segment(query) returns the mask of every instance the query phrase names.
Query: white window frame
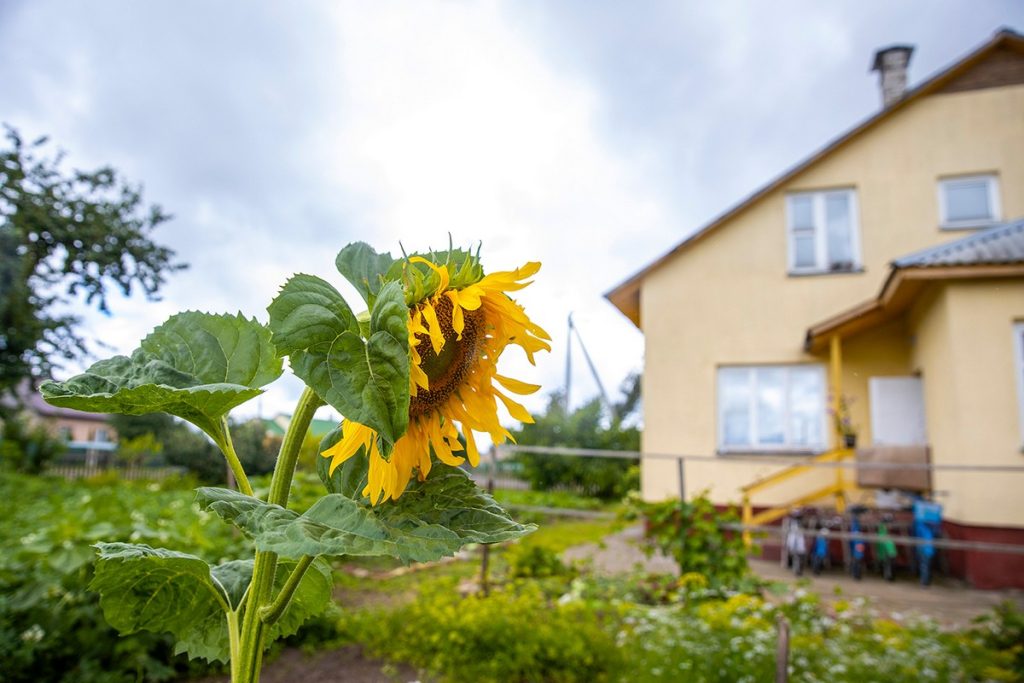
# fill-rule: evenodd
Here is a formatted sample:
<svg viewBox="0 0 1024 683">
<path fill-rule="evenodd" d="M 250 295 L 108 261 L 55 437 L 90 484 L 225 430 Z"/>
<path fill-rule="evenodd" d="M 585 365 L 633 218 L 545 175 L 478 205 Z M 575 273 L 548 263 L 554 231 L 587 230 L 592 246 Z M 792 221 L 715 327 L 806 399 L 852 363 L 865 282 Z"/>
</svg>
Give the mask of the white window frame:
<svg viewBox="0 0 1024 683">
<path fill-rule="evenodd" d="M 856 272 L 862 270 L 859 210 L 855 188 L 837 188 L 825 190 L 793 192 L 786 195 L 786 221 L 788 268 L 789 274 L 822 274 Z M 825 205 L 825 197 L 835 194 L 843 194 L 847 196 L 850 213 L 851 249 L 852 261 L 850 269 L 833 269 L 828 262 L 828 250 Z M 814 218 L 815 264 L 811 266 L 796 266 L 796 245 L 793 222 L 794 214 L 792 206 L 796 198 L 811 197 Z"/>
<path fill-rule="evenodd" d="M 946 230 L 987 227 L 999 223 L 1002 219 L 1001 201 L 998 178 L 995 173 L 986 173 L 940 178 L 938 184 L 938 196 L 940 215 L 940 228 Z M 948 207 L 946 197 L 946 189 L 960 183 L 983 181 L 987 184 L 989 205 L 992 216 L 988 219 L 948 220 Z"/>
<path fill-rule="evenodd" d="M 825 366 L 821 364 L 793 363 L 794 364 L 721 365 L 716 368 L 716 411 L 717 427 L 716 432 L 717 452 L 721 454 L 740 453 L 783 453 L 816 454 L 828 450 L 829 430 L 827 403 L 828 386 L 826 376 Z M 789 441 L 790 419 L 789 394 L 790 378 L 789 369 L 814 369 L 819 373 L 822 390 L 820 409 L 822 442 L 817 444 L 804 444 L 794 445 Z M 787 369 L 784 386 L 784 393 L 786 400 L 783 412 L 783 420 L 785 439 L 783 444 L 762 445 L 757 443 L 758 406 L 757 395 L 757 369 Z M 753 372 L 750 382 L 751 394 L 749 416 L 749 433 L 751 437 L 751 443 L 725 445 L 725 425 L 720 378 L 720 371 L 742 369 Z"/>
<path fill-rule="evenodd" d="M 1014 323 L 1013 328 L 1013 333 L 1014 337 L 1013 346 L 1015 358 L 1016 380 L 1018 396 L 1019 424 L 1021 431 L 1021 435 L 1022 449 L 1024 449 L 1024 321 L 1019 321 Z"/>
</svg>

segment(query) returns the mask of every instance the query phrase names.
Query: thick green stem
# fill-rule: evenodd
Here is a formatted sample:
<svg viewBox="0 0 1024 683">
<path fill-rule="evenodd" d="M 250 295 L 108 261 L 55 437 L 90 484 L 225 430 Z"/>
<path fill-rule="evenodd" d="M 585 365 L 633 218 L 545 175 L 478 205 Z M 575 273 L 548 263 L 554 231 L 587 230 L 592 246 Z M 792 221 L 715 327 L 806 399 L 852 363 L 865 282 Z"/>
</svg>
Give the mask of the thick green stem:
<svg viewBox="0 0 1024 683">
<path fill-rule="evenodd" d="M 300 450 L 315 412 L 323 403 L 314 391 L 307 387 L 300 398 L 295 412 L 284 437 L 272 477 L 268 502 L 286 507 L 292 481 Z"/>
<path fill-rule="evenodd" d="M 238 680 L 237 677 L 240 655 L 239 624 L 239 613 L 233 610 L 228 612 L 226 616 L 228 628 L 230 653 L 230 663 L 231 677 L 232 681 Z"/>
<path fill-rule="evenodd" d="M 253 490 L 234 448 L 226 415 L 221 422 L 221 428 L 222 435 L 220 439 L 215 439 L 218 446 L 224 455 L 234 476 L 240 491 L 244 494 L 249 496 L 253 496 Z"/>
<path fill-rule="evenodd" d="M 232 683 L 258 683 L 266 635 L 267 626 L 261 617 L 261 611 L 270 606 L 274 579 L 277 567 L 277 557 L 275 553 L 256 551 L 253 573 L 241 626 L 239 661 Z M 316 410 L 322 403 L 314 391 L 306 387 L 300 399 L 282 443 L 272 477 L 268 502 L 286 507 L 300 448 Z"/>
<path fill-rule="evenodd" d="M 272 604 L 261 609 L 260 617 L 266 626 L 271 626 L 279 620 L 284 613 L 305 573 L 314 560 L 314 556 L 303 556 L 293 570 L 282 589 Z"/>
</svg>

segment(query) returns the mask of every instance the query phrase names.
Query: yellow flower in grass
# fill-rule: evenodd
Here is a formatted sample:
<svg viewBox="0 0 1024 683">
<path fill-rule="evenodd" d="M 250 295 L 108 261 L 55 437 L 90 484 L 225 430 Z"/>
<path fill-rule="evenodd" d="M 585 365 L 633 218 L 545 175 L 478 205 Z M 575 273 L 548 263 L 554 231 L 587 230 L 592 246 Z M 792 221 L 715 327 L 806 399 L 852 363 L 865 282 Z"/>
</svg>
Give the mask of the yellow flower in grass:
<svg viewBox="0 0 1024 683">
<path fill-rule="evenodd" d="M 423 264 L 436 274 L 438 283 L 433 292 L 410 306 L 409 324 L 410 374 L 409 430 L 397 441 L 388 459 L 380 452 L 375 430 L 347 419 L 342 422 L 342 440 L 321 454 L 332 459 L 330 472 L 362 449 L 369 459 L 368 483 L 363 493 L 374 504 L 400 497 L 414 474 L 423 481 L 432 467 L 431 452 L 444 464 L 458 466 L 468 459 L 473 467 L 480 461 L 474 432 L 487 433 L 496 445 L 513 438 L 499 422 L 498 401 L 517 421 L 534 422 L 528 411 L 508 394 L 529 395 L 540 387 L 497 374 L 497 361 L 509 344 L 519 345 L 532 364 L 536 352 L 550 349 L 548 333 L 529 320 L 522 307 L 507 294 L 524 288 L 541 265 L 533 261 L 514 271 L 495 272 L 461 288 L 451 286 L 455 266 L 433 263 L 419 256 L 408 261 Z M 459 441 L 460 429 L 466 446 Z"/>
</svg>

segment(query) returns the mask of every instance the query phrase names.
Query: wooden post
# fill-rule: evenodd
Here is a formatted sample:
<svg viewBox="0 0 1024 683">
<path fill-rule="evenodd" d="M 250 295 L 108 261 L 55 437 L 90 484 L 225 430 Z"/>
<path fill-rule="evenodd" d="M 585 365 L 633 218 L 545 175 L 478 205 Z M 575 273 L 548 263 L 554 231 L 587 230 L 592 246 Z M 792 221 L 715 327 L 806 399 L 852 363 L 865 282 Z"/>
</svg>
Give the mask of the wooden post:
<svg viewBox="0 0 1024 683">
<path fill-rule="evenodd" d="M 489 566 L 490 544 L 483 544 L 482 549 L 480 583 L 481 592 L 485 597 L 489 596 Z M 496 456 L 496 446 L 492 445 L 489 454 L 489 463 L 487 485 L 487 489 L 488 493 L 493 493 L 494 487 L 494 479 L 496 472 L 497 463 Z"/>
<path fill-rule="evenodd" d="M 834 420 L 838 419 L 840 412 L 840 407 L 843 400 L 842 389 L 842 356 L 841 339 L 837 333 L 830 337 L 830 386 L 832 398 L 832 408 Z M 843 468 L 838 466 L 835 469 L 835 507 L 839 513 L 845 512 L 845 486 Z M 837 427 L 833 424 L 833 444 L 837 452 L 846 448 L 842 435 Z M 837 459 L 837 463 L 845 457 L 845 452 Z"/>
<path fill-rule="evenodd" d="M 776 683 L 787 683 L 788 678 L 789 636 L 789 624 L 785 617 L 780 613 L 776 616 L 777 636 L 776 671 L 775 679 Z"/>
<path fill-rule="evenodd" d="M 751 502 L 748 494 L 744 494 L 742 504 L 742 522 L 745 527 L 751 525 L 753 516 Z M 744 529 L 742 533 L 742 538 L 748 552 L 751 550 L 752 544 L 752 537 L 751 533 L 748 529 Z"/>
</svg>

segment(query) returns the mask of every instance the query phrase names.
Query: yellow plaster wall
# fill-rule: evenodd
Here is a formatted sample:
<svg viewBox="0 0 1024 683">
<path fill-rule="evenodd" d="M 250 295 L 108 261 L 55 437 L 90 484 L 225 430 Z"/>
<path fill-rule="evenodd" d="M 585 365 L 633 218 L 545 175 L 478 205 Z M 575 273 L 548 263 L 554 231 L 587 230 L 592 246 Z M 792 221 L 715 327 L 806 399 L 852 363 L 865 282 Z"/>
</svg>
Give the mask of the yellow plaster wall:
<svg viewBox="0 0 1024 683">
<path fill-rule="evenodd" d="M 1013 322 L 1024 320 L 1024 282 L 1009 280 L 951 282 L 938 288 L 933 301 L 919 302 L 910 316 L 916 332 L 912 366 L 923 376 L 926 416 L 933 460 L 938 464 L 967 463 L 1024 466 L 1014 360 Z M 932 482 L 949 518 L 968 524 L 1024 526 L 1024 474 L 936 471 Z"/>
<path fill-rule="evenodd" d="M 1024 215 L 1024 118 L 1024 85 L 928 97 L 898 113 L 752 206 L 645 277 L 641 293 L 641 313 L 646 341 L 644 387 L 645 427 L 642 448 L 648 452 L 714 455 L 716 448 L 716 367 L 721 364 L 827 363 L 827 358 L 809 357 L 801 349 L 807 327 L 876 295 L 887 275 L 889 261 L 912 251 L 958 238 L 968 233 L 939 230 L 937 183 L 941 176 L 991 171 L 999 173 L 1004 219 Z M 852 186 L 857 192 L 863 273 L 788 277 L 785 196 L 786 192 Z M 721 462 L 687 464 L 687 495 L 709 487 L 716 502 L 739 500 L 738 487 L 777 468 L 755 464 L 731 464 L 725 456 Z M 867 430 L 866 372 L 894 374 L 910 359 L 907 346 L 893 346 L 891 353 L 878 356 L 852 345 L 849 360 L 871 365 L 860 370 L 847 366 L 852 393 L 866 392 L 855 404 L 855 419 Z M 642 477 L 643 496 L 651 500 L 679 495 L 674 462 L 645 459 Z M 780 503 L 814 485 L 810 476 L 754 499 L 757 504 Z"/>
</svg>

